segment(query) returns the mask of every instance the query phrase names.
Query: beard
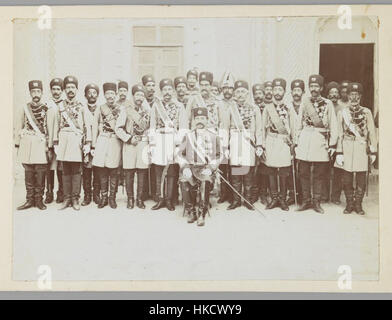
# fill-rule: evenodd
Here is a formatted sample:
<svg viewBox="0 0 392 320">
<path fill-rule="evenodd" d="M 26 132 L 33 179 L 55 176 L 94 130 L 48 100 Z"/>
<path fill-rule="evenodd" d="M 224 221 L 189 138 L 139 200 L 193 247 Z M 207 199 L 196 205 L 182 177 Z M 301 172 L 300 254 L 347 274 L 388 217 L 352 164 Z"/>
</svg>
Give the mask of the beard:
<svg viewBox="0 0 392 320">
<path fill-rule="evenodd" d="M 281 95 L 277 94 L 275 95 L 274 96 L 275 100 L 280 101 L 282 100 L 283 96 Z"/>
<path fill-rule="evenodd" d="M 67 93 L 67 97 L 70 99 L 74 98 L 75 97 L 75 93 L 71 91 Z"/>
<path fill-rule="evenodd" d="M 259 97 L 255 98 L 256 105 L 257 104 L 261 104 L 263 100 L 261 97 Z"/>
<path fill-rule="evenodd" d="M 91 105 L 96 103 L 97 99 L 95 98 L 91 97 L 89 98 L 88 99 L 88 103 Z"/>
</svg>

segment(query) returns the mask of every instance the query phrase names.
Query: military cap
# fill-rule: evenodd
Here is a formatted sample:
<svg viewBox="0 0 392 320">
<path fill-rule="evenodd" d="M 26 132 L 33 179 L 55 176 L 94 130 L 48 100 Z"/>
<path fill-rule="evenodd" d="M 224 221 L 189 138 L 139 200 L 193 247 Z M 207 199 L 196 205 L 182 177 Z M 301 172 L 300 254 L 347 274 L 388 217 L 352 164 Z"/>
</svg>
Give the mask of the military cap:
<svg viewBox="0 0 392 320">
<path fill-rule="evenodd" d="M 326 89 L 326 91 L 328 94 L 330 90 L 334 88 L 339 90 L 340 88 L 339 84 L 337 82 L 333 81 L 328 83 Z"/>
<path fill-rule="evenodd" d="M 89 89 L 93 89 L 96 90 L 97 94 L 99 94 L 99 89 L 98 85 L 97 85 L 93 83 L 90 83 L 86 85 L 84 91 L 86 95 Z"/>
<path fill-rule="evenodd" d="M 273 87 L 272 81 L 265 81 L 263 85 L 264 89 L 268 87 L 272 87 L 271 88 Z"/>
<path fill-rule="evenodd" d="M 141 84 L 137 84 L 133 86 L 132 89 L 132 95 L 136 95 L 134 94 L 139 91 L 145 93 L 144 88 Z"/>
<path fill-rule="evenodd" d="M 221 88 L 219 86 L 219 84 L 217 81 L 213 81 L 212 84 L 213 87 Z"/>
<path fill-rule="evenodd" d="M 119 81 L 118 85 L 118 89 L 123 88 L 124 88 L 128 90 L 129 89 L 128 84 L 126 81 Z"/>
<path fill-rule="evenodd" d="M 319 85 L 319 86 L 323 86 L 324 84 L 324 78 L 320 75 L 316 74 L 309 76 L 309 85 L 313 83 L 315 83 Z"/>
<path fill-rule="evenodd" d="M 204 72 L 200 72 L 199 78 L 199 82 L 203 81 L 201 80 L 205 80 L 209 81 L 210 84 L 212 84 L 213 80 L 213 75 L 212 73 L 207 71 L 202 71 Z"/>
<path fill-rule="evenodd" d="M 71 77 L 70 75 L 65 77 L 63 83 L 65 88 L 67 84 L 74 84 L 78 89 L 78 81 L 76 77 L 72 76 Z"/>
<path fill-rule="evenodd" d="M 225 72 L 222 78 L 221 85 L 222 88 L 225 87 L 233 88 L 235 80 L 233 74 L 229 72 Z"/>
<path fill-rule="evenodd" d="M 258 90 L 262 90 L 263 92 L 263 88 L 262 84 L 257 83 L 252 86 L 252 90 L 253 94 Z"/>
<path fill-rule="evenodd" d="M 145 85 L 149 82 L 151 82 L 155 83 L 154 77 L 150 74 L 146 75 L 145 74 L 142 78 L 142 82 L 144 86 Z"/>
<path fill-rule="evenodd" d="M 283 88 L 285 91 L 286 89 L 286 80 L 282 78 L 277 78 L 272 81 L 272 87 L 275 87 L 279 86 Z"/>
<path fill-rule="evenodd" d="M 188 71 L 186 75 L 187 78 L 187 80 L 190 75 L 193 75 L 197 78 L 195 79 L 198 79 L 198 72 L 194 69 L 192 69 Z"/>
<path fill-rule="evenodd" d="M 38 80 L 31 80 L 30 82 L 29 80 L 28 87 L 29 85 L 29 90 L 35 89 L 39 89 L 43 90 L 42 81 Z"/>
<path fill-rule="evenodd" d="M 174 81 L 174 87 L 176 88 L 178 84 L 183 83 L 186 85 L 187 84 L 187 80 L 186 78 L 182 76 L 179 76 L 175 78 Z"/>
<path fill-rule="evenodd" d="M 357 92 L 361 94 L 362 94 L 363 90 L 363 88 L 361 84 L 360 83 L 352 82 L 351 84 L 350 82 L 347 88 L 348 93 L 353 92 Z"/>
<path fill-rule="evenodd" d="M 55 78 L 51 80 L 50 83 L 50 88 L 52 88 L 54 86 L 59 86 L 62 90 L 63 88 L 63 79 L 59 78 Z"/>
<path fill-rule="evenodd" d="M 342 82 L 341 80 L 340 86 L 341 90 L 343 88 L 347 88 L 349 85 L 351 81 L 347 80 L 343 80 Z"/>
<path fill-rule="evenodd" d="M 241 80 L 237 80 L 234 84 L 234 90 L 235 90 L 239 88 L 244 88 L 249 90 L 249 86 L 247 81 Z"/>
<path fill-rule="evenodd" d="M 109 90 L 115 91 L 115 92 L 117 91 L 117 87 L 115 83 L 107 82 L 109 83 L 104 83 L 103 86 L 103 91 L 104 93 Z"/>
<path fill-rule="evenodd" d="M 164 89 L 163 88 L 163 87 L 168 86 L 174 87 L 173 85 L 173 81 L 171 79 L 167 78 L 166 79 L 162 79 L 159 84 L 160 90 Z"/>
<path fill-rule="evenodd" d="M 203 107 L 197 107 L 192 109 L 193 115 L 194 118 L 198 116 L 203 116 L 207 117 L 208 116 L 208 112 L 207 108 Z"/>
<path fill-rule="evenodd" d="M 302 91 L 305 91 L 305 84 L 303 80 L 299 79 L 296 79 L 291 82 L 291 90 L 292 90 L 297 87 L 302 89 Z"/>
</svg>

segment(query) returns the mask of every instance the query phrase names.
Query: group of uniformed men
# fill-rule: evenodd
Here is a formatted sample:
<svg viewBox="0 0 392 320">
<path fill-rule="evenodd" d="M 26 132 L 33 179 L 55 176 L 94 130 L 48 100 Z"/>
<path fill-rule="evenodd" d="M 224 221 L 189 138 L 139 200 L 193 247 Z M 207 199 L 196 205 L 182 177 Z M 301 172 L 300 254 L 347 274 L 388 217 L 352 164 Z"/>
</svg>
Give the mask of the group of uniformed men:
<svg viewBox="0 0 392 320">
<path fill-rule="evenodd" d="M 331 82 L 326 85 L 326 99 L 321 94 L 324 88 L 324 78 L 320 75 L 310 75 L 308 83 L 310 97 L 305 96 L 305 82 L 299 79 L 291 82 L 291 103 L 285 104 L 286 80 L 279 78 L 252 86 L 252 102 L 248 81 L 236 80 L 230 72 L 225 73 L 220 84 L 214 81 L 212 73 L 190 70 L 185 77 L 159 81 L 160 95 L 155 94 L 156 83 L 152 75 L 142 76 L 142 83 L 131 87 L 132 98 L 128 99 L 128 83 L 124 81 L 117 83 L 104 83 L 102 87 L 106 103 L 100 106 L 96 104 L 101 89 L 95 84 L 89 84 L 84 88 L 85 104 L 77 100 L 78 80 L 73 76 L 53 79 L 50 83 L 51 99 L 46 103 L 42 101 L 43 87 L 41 80 L 33 80 L 28 83 L 31 99 L 21 110 L 16 133 L 16 145 L 19 160 L 25 169 L 26 202 L 18 210 L 34 207 L 44 210 L 54 199 L 53 191 L 55 171 L 58 179 L 57 203 L 62 203 L 60 209 L 71 207 L 78 211 L 82 184 L 84 193 L 83 207 L 94 201 L 100 209 L 108 205 L 115 209 L 119 181 L 124 180 L 127 196 L 127 208 L 131 209 L 135 206 L 134 179 L 137 174 L 136 206 L 145 209 L 144 200 L 151 196 L 156 202 L 152 210 L 163 208 L 173 211 L 178 201 L 180 187 L 184 209 L 189 223 L 196 222 L 201 226 L 210 206 L 209 196 L 216 180 L 220 181 L 220 196 L 217 203 L 229 202 L 228 211 L 243 205 L 251 210 L 255 210 L 254 204 L 258 199 L 269 209 L 277 207 L 287 211 L 290 205 L 298 203 L 297 212 L 312 208 L 319 213 L 324 213 L 320 201 L 331 201 L 339 205 L 342 188 L 346 197 L 345 214 L 353 212 L 363 215 L 362 201 L 366 187 L 366 174 L 375 160 L 377 144 L 372 112 L 360 104 L 363 89 L 360 83 L 345 81 L 341 83 Z M 353 187 L 354 173 L 356 182 Z"/>
</svg>

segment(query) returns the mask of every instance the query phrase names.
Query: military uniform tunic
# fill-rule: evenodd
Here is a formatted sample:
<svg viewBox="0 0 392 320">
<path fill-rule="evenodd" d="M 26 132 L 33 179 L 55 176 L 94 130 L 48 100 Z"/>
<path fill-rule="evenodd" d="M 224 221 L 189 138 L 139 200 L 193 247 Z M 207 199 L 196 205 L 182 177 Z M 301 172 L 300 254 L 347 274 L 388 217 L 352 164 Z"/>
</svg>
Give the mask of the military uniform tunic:
<svg viewBox="0 0 392 320">
<path fill-rule="evenodd" d="M 122 109 L 116 123 L 116 135 L 124 142 L 122 154 L 123 160 L 123 169 L 147 169 L 149 165 L 148 144 L 148 131 L 150 118 L 149 111 L 144 109 L 142 105 L 140 108 L 131 102 L 126 108 Z M 139 139 L 136 146 L 130 143 L 131 138 L 136 136 Z"/>
<path fill-rule="evenodd" d="M 122 107 L 116 103 L 112 106 L 105 104 L 100 106 L 95 115 L 93 126 L 93 135 L 92 146 L 95 147 L 95 153 L 92 164 L 94 166 L 112 168 L 118 168 L 120 164 L 122 147 L 122 143 L 115 132 L 115 126 L 119 115 L 123 107 Z"/>
<path fill-rule="evenodd" d="M 48 107 L 47 123 L 51 130 L 49 130 L 50 135 L 49 140 L 53 142 L 53 135 L 56 118 L 56 116 L 59 111 L 59 105 L 63 100 L 61 99 L 57 101 L 50 99 L 47 105 Z M 56 170 L 57 168 L 57 157 L 55 153 L 53 153 L 53 158 L 50 163 L 49 166 L 51 166 L 47 169 L 52 170 Z"/>
<path fill-rule="evenodd" d="M 33 128 L 29 121 L 24 109 L 23 108 L 17 120 L 16 129 L 16 135 L 15 144 L 19 146 L 17 157 L 22 164 L 47 164 L 47 150 L 51 147 L 53 134 L 52 133 L 52 128 L 47 126 L 47 115 L 48 109 L 46 104 L 40 103 L 38 105 L 34 103 L 28 103 L 27 108 L 29 111 L 32 118 L 34 118 L 40 133 L 37 133 Z"/>
<path fill-rule="evenodd" d="M 368 153 L 376 154 L 377 148 L 377 142 L 373 117 L 369 109 L 361 106 L 357 108 L 346 108 L 338 113 L 338 127 L 339 135 L 337 147 L 337 154 L 343 154 L 344 157 L 343 166 L 341 167 L 335 162 L 335 167 L 341 168 L 350 172 L 362 172 L 368 170 Z"/>
</svg>

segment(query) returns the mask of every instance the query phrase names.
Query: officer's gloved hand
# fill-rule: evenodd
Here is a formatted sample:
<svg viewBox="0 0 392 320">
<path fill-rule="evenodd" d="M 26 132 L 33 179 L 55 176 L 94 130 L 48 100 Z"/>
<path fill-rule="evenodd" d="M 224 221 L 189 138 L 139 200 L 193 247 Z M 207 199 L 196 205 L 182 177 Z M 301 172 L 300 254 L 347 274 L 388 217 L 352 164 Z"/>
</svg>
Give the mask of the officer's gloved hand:
<svg viewBox="0 0 392 320">
<path fill-rule="evenodd" d="M 210 176 L 212 173 L 211 169 L 207 168 L 206 168 L 202 170 L 201 173 L 203 175 Z"/>
<path fill-rule="evenodd" d="M 87 144 L 83 146 L 83 152 L 85 155 L 89 153 L 91 149 L 90 145 L 88 144 Z"/>
<path fill-rule="evenodd" d="M 340 154 L 336 156 L 336 162 L 339 166 L 343 166 L 344 160 L 344 156 L 341 154 Z"/>
<path fill-rule="evenodd" d="M 262 147 L 257 147 L 256 150 L 256 155 L 257 157 L 261 157 L 263 153 L 264 152 Z"/>
<path fill-rule="evenodd" d="M 91 156 L 93 156 L 93 158 L 95 154 L 95 150 L 93 147 L 90 152 Z"/>
<path fill-rule="evenodd" d="M 374 163 L 376 159 L 376 155 L 370 155 L 371 164 L 373 164 Z"/>
<path fill-rule="evenodd" d="M 329 148 L 328 151 L 329 157 L 332 158 L 336 150 L 335 148 Z"/>
<path fill-rule="evenodd" d="M 54 145 L 54 151 L 57 156 L 58 154 L 58 145 Z"/>
<path fill-rule="evenodd" d="M 185 168 L 183 171 L 183 176 L 186 178 L 191 178 L 192 176 L 192 172 L 190 168 Z"/>
</svg>

